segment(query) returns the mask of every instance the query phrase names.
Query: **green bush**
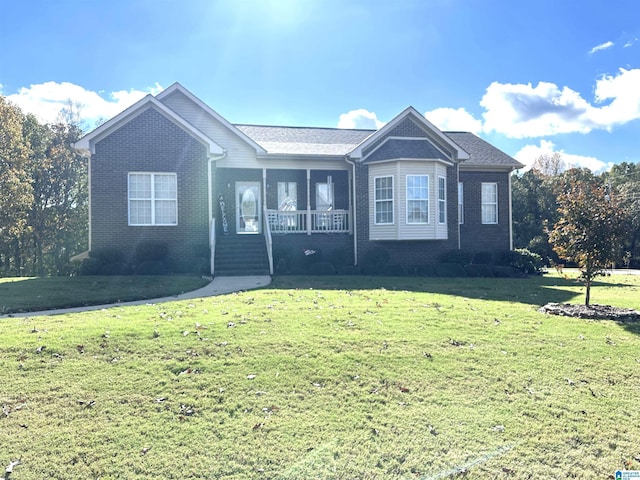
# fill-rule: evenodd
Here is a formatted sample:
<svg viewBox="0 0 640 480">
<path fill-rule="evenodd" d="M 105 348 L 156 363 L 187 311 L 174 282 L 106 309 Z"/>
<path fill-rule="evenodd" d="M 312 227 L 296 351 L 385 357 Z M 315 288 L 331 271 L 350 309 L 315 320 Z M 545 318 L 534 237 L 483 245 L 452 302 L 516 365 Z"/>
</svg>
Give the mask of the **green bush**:
<svg viewBox="0 0 640 480">
<path fill-rule="evenodd" d="M 333 264 L 329 262 L 318 262 L 310 265 L 309 272 L 310 275 L 336 275 L 336 270 Z"/>
<path fill-rule="evenodd" d="M 467 277 L 466 273 L 464 269 L 461 264 L 455 263 L 439 263 L 434 265 L 434 274 L 438 277 Z"/>
<path fill-rule="evenodd" d="M 104 264 L 116 263 L 120 263 L 125 261 L 125 255 L 121 249 L 114 247 L 101 247 L 89 251 L 89 257 L 97 260 Z"/>
<path fill-rule="evenodd" d="M 526 249 L 515 249 L 509 253 L 508 260 L 509 258 L 508 265 L 528 274 L 540 274 L 543 265 L 542 258 L 539 254 L 532 252 Z"/>
<path fill-rule="evenodd" d="M 150 260 L 144 261 L 136 265 L 134 272 L 137 275 L 166 275 L 169 271 L 168 267 L 167 262 L 159 260 Z"/>
<path fill-rule="evenodd" d="M 404 268 L 399 264 L 389 264 L 391 265 L 386 265 L 383 270 L 383 274 L 387 276 L 402 276 L 406 275 Z"/>
<path fill-rule="evenodd" d="M 100 269 L 99 272 L 100 275 L 127 275 L 131 274 L 131 270 L 130 265 L 124 262 L 115 262 L 111 263 L 103 264 Z"/>
<path fill-rule="evenodd" d="M 100 275 L 100 270 L 103 265 L 102 261 L 96 258 L 91 258 L 91 257 L 83 260 L 80 265 L 78 272 L 79 275 Z"/>
<path fill-rule="evenodd" d="M 488 265 L 492 264 L 493 258 L 492 252 L 488 252 L 484 251 L 482 252 L 478 252 L 474 254 L 473 258 L 472 263 L 476 265 Z"/>
<path fill-rule="evenodd" d="M 519 278 L 524 276 L 523 272 L 513 267 L 509 266 L 492 266 L 491 269 L 493 276 L 500 278 Z"/>
<path fill-rule="evenodd" d="M 136 244 L 135 255 L 136 264 L 151 261 L 167 261 L 169 254 L 169 248 L 167 243 L 163 241 L 151 240 L 146 240 Z"/>
<path fill-rule="evenodd" d="M 441 260 L 440 258 L 441 263 L 454 263 L 462 265 L 466 265 L 471 263 L 473 259 L 473 253 L 468 251 L 462 250 L 450 250 L 441 255 Z"/>
<path fill-rule="evenodd" d="M 486 278 L 493 277 L 492 269 L 491 266 L 483 264 L 472 264 L 464 266 L 464 269 L 467 275 L 471 277 L 484 277 Z"/>
<path fill-rule="evenodd" d="M 381 247 L 377 247 L 366 252 L 363 257 L 361 263 L 361 270 L 364 275 L 372 275 L 381 274 L 388 263 L 390 259 L 389 251 Z"/>
<path fill-rule="evenodd" d="M 423 265 L 413 265 L 407 269 L 407 274 L 412 276 L 423 277 L 430 277 L 434 276 L 434 266 L 430 264 Z"/>
</svg>

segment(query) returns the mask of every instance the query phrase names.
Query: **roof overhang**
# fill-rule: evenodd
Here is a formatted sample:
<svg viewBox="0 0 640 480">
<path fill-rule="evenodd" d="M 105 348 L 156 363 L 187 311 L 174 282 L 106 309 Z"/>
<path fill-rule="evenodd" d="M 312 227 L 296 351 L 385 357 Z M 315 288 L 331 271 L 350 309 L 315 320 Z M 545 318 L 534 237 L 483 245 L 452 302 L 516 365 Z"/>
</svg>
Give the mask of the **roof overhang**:
<svg viewBox="0 0 640 480">
<path fill-rule="evenodd" d="M 149 94 L 122 112 L 81 138 L 74 144 L 74 148 L 82 150 L 88 150 L 92 153 L 95 153 L 95 145 L 102 140 L 150 108 L 154 109 L 170 121 L 190 135 L 196 140 L 207 147 L 208 155 L 211 158 L 219 157 L 225 153 L 224 149 L 214 141 L 166 106 L 153 96 Z"/>
</svg>

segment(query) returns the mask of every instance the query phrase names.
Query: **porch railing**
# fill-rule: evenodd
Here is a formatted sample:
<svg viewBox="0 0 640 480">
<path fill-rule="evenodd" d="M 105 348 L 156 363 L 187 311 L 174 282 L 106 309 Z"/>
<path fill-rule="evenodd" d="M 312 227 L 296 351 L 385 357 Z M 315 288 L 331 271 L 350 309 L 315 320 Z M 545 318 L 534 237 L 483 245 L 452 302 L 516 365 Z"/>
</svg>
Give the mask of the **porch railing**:
<svg viewBox="0 0 640 480">
<path fill-rule="evenodd" d="M 350 233 L 350 210 L 300 210 L 292 211 L 266 210 L 267 220 L 271 233 L 276 234 L 299 233 Z"/>
<path fill-rule="evenodd" d="M 268 258 L 270 275 L 273 275 L 274 271 L 273 266 L 273 250 L 271 230 L 270 224 L 268 220 L 269 217 L 266 209 L 264 209 L 265 213 L 264 218 L 265 218 L 264 223 L 264 233 Z"/>
</svg>

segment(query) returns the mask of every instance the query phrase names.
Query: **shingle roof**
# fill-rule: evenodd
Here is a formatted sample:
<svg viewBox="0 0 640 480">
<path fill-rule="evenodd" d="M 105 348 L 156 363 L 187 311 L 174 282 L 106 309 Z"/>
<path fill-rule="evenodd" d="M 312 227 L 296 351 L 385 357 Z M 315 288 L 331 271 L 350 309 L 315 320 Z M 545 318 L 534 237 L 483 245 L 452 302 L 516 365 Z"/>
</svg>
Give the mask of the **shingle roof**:
<svg viewBox="0 0 640 480">
<path fill-rule="evenodd" d="M 261 146 L 270 154 L 305 155 L 328 155 L 345 156 L 364 140 L 373 134 L 376 130 L 301 127 L 265 126 L 236 124 L 234 126 Z M 479 137 L 469 132 L 443 132 L 471 156 L 463 164 L 467 166 L 483 166 L 520 168 L 522 164 L 513 158 Z M 373 154 L 367 161 L 395 158 L 442 158 L 440 152 L 425 141 L 390 139 Z"/>
<path fill-rule="evenodd" d="M 343 156 L 347 154 L 361 142 L 376 130 L 363 130 L 328 128 L 243 125 L 234 125 L 238 129 L 272 154 L 296 154 L 305 155 L 310 154 Z"/>
<path fill-rule="evenodd" d="M 372 162 L 391 159 L 408 158 L 439 159 L 448 160 L 446 156 L 427 139 L 396 139 L 392 138 L 387 140 L 367 157 L 365 158 L 365 162 Z"/>
<path fill-rule="evenodd" d="M 464 162 L 464 165 L 475 166 L 494 166 L 519 168 L 524 165 L 481 138 L 469 132 L 443 132 L 470 155 L 470 159 Z"/>
</svg>

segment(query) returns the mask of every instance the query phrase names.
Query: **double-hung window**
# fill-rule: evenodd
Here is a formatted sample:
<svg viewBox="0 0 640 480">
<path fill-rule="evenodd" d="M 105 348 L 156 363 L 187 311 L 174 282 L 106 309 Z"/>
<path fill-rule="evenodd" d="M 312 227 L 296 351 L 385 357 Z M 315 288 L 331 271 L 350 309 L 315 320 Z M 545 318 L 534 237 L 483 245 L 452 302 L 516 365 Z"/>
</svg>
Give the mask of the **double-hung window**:
<svg viewBox="0 0 640 480">
<path fill-rule="evenodd" d="M 446 223 L 446 179 L 441 176 L 438 179 L 438 221 L 441 225 Z"/>
<path fill-rule="evenodd" d="M 129 226 L 155 225 L 177 225 L 177 175 L 173 173 L 128 173 Z"/>
<path fill-rule="evenodd" d="M 384 177 L 375 177 L 374 192 L 375 203 L 374 210 L 375 224 L 393 224 L 394 220 L 393 213 L 393 176 L 386 176 Z"/>
<path fill-rule="evenodd" d="M 406 193 L 407 203 L 407 224 L 424 224 L 429 222 L 429 177 L 426 175 L 407 175 L 406 179 L 407 187 Z"/>
<path fill-rule="evenodd" d="M 498 196 L 497 183 L 481 183 L 481 206 L 482 224 L 498 224 Z"/>
</svg>

